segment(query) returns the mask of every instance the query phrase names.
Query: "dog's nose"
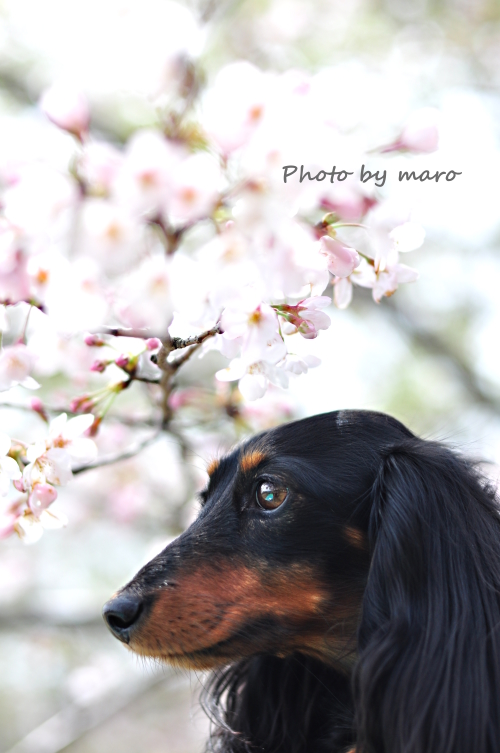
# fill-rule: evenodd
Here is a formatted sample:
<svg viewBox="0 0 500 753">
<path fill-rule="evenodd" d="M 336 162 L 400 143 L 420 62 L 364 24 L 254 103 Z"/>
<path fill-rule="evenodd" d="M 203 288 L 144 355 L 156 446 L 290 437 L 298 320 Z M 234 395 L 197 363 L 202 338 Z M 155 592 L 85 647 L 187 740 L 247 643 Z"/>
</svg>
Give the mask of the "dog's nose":
<svg viewBox="0 0 500 753">
<path fill-rule="evenodd" d="M 121 641 L 128 643 L 134 627 L 137 623 L 143 608 L 143 603 L 141 597 L 136 594 L 120 594 L 106 603 L 103 608 L 103 617 L 112 633 Z"/>
</svg>

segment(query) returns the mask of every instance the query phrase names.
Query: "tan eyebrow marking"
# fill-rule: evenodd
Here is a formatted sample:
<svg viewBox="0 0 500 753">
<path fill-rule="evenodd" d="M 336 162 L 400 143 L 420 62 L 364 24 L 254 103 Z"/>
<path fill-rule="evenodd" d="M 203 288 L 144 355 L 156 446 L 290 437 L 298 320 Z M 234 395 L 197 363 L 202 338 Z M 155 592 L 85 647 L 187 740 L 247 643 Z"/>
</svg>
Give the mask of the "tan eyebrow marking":
<svg viewBox="0 0 500 753">
<path fill-rule="evenodd" d="M 353 546 L 359 549 L 367 549 L 367 542 L 364 533 L 360 530 L 356 528 L 350 526 L 346 526 L 344 530 L 344 534 L 349 543 Z"/>
<path fill-rule="evenodd" d="M 266 455 L 261 451 L 250 451 L 250 452 L 243 454 L 240 460 L 239 465 L 242 472 L 246 473 L 254 469 L 259 465 L 266 459 Z"/>
<path fill-rule="evenodd" d="M 209 476 L 212 476 L 213 474 L 219 466 L 220 462 L 218 458 L 213 458 L 208 464 L 206 469 Z"/>
</svg>

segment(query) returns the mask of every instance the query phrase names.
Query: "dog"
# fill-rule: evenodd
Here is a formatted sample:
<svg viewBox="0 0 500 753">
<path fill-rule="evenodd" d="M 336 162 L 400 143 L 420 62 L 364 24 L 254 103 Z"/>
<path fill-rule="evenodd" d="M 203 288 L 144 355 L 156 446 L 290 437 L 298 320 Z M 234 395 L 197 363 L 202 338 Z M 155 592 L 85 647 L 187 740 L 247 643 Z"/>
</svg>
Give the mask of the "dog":
<svg viewBox="0 0 500 753">
<path fill-rule="evenodd" d="M 201 495 L 201 511 L 192 526 L 146 566 L 104 606 L 103 615 L 112 633 L 136 653 L 188 669 L 212 670 L 202 702 L 214 723 L 207 749 L 222 753 L 500 753 L 500 517 L 494 490 L 485 482 L 474 463 L 437 442 L 421 440 L 397 420 L 379 412 L 341 410 L 286 424 L 253 437 L 208 468 L 209 483 Z"/>
</svg>

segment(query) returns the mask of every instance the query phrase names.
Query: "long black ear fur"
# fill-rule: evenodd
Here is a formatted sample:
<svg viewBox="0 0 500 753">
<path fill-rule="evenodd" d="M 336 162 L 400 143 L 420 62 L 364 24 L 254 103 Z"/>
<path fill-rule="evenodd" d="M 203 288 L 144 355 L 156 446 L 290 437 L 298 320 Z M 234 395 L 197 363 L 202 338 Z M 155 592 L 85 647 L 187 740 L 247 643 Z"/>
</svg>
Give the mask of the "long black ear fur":
<svg viewBox="0 0 500 753">
<path fill-rule="evenodd" d="M 359 753 L 500 753 L 500 520 L 493 492 L 483 485 L 473 466 L 443 446 L 414 438 L 387 450 L 371 499 L 370 533 L 373 555 L 359 632 L 359 662 L 354 676 Z"/>
</svg>

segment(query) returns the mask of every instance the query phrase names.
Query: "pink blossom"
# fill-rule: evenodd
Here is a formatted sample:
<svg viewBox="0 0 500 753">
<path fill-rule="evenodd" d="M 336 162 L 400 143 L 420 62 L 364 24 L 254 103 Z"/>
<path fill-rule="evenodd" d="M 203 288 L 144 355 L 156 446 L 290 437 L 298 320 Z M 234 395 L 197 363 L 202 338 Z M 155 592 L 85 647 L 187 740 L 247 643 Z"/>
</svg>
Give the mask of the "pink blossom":
<svg viewBox="0 0 500 753">
<path fill-rule="evenodd" d="M 8 537 L 15 532 L 15 526 L 18 516 L 12 513 L 5 512 L 7 513 L 0 513 L 0 540 Z"/>
<path fill-rule="evenodd" d="M 89 438 L 82 436 L 94 422 L 94 417 L 89 414 L 75 417 L 68 420 L 66 414 L 62 413 L 51 421 L 47 438 L 29 446 L 26 451 L 26 456 L 29 463 L 25 468 L 23 472 L 24 485 L 27 490 L 32 490 L 37 484 L 64 485 L 72 478 L 72 464 L 89 462 L 96 458 L 97 450 L 95 443 Z"/>
<path fill-rule="evenodd" d="M 415 269 L 403 264 L 396 263 L 386 268 L 385 270 L 378 273 L 376 281 L 373 287 L 373 298 L 378 303 L 383 297 L 392 295 L 398 289 L 399 284 L 413 282 L 417 280 L 419 275 Z"/>
<path fill-rule="evenodd" d="M 180 147 L 167 140 L 159 131 L 149 130 L 144 130 L 136 133 L 128 142 L 124 160 L 116 176 L 113 187 L 113 195 L 125 206 L 138 213 L 147 212 L 150 216 L 162 211 L 171 194 L 172 188 L 172 177 L 176 167 L 185 153 Z"/>
<path fill-rule="evenodd" d="M 205 99 L 202 121 L 207 132 L 225 154 L 228 154 L 244 144 L 251 136 L 262 120 L 270 93 L 270 77 L 249 63 L 241 61 L 229 64 L 219 72 Z"/>
<path fill-rule="evenodd" d="M 90 370 L 94 372 L 103 373 L 108 365 L 113 362 L 109 360 L 106 361 L 102 360 L 95 360 L 90 367 Z"/>
<path fill-rule="evenodd" d="M 82 139 L 88 130 L 90 122 L 90 113 L 87 100 L 84 94 L 70 83 L 61 81 L 52 85 L 43 95 L 41 101 L 41 107 L 49 119 L 56 125 Z"/>
<path fill-rule="evenodd" d="M 221 381 L 233 381 L 238 380 L 238 387 L 243 397 L 248 400 L 252 401 L 262 397 L 265 393 L 270 382 L 271 383 L 284 388 L 288 387 L 289 380 L 289 376 L 283 367 L 271 364 L 265 361 L 260 361 L 252 363 L 246 363 L 241 359 L 234 359 L 228 367 L 217 372 L 215 376 Z"/>
<path fill-rule="evenodd" d="M 236 338 L 241 338 L 241 356 L 245 362 L 252 363 L 263 360 L 276 364 L 286 354 L 286 349 L 279 331 L 279 325 L 277 315 L 273 308 L 266 304 L 262 303 L 255 307 L 251 294 L 247 300 L 241 299 L 240 306 L 234 305 L 224 310 L 220 321 L 224 339 L 232 340 Z"/>
<path fill-rule="evenodd" d="M 1 351 L 0 356 L 0 391 L 6 390 L 18 384 L 31 389 L 36 389 L 39 385 L 30 375 L 36 360 L 35 354 L 26 346 L 20 343 L 16 345 L 8 346 Z"/>
<path fill-rule="evenodd" d="M 99 142 L 89 141 L 84 146 L 84 150 L 81 158 L 78 164 L 78 177 L 86 183 L 90 188 L 93 194 L 109 194 L 123 161 L 123 156 L 116 148 L 105 142 Z"/>
<path fill-rule="evenodd" d="M 439 142 L 439 130 L 438 126 L 439 112 L 432 108 L 423 108 L 412 113 L 402 131 L 398 139 L 381 150 L 382 152 L 403 151 L 407 151 L 415 153 L 429 153 L 437 150 Z"/>
<path fill-rule="evenodd" d="M 115 360 L 116 365 L 122 368 L 124 368 L 128 366 L 129 365 L 130 357 L 128 354 L 120 354 Z"/>
<path fill-rule="evenodd" d="M 357 251 L 336 239 L 329 236 L 323 236 L 320 241 L 320 253 L 327 257 L 329 271 L 338 277 L 348 277 L 352 272 L 360 263 L 360 258 Z"/>
<path fill-rule="evenodd" d="M 156 254 L 147 258 L 134 268 L 133 272 L 123 277 L 117 285 L 115 291 L 115 307 L 120 318 L 127 326 L 140 328 L 149 327 L 158 332 L 165 332 L 170 324 L 173 311 L 173 287 L 171 281 L 171 262 L 162 254 Z"/>
<path fill-rule="evenodd" d="M 41 511 L 47 508 L 54 502 L 57 497 L 57 490 L 51 484 L 45 483 L 38 483 L 34 485 L 30 494 L 28 503 L 31 510 L 35 515 L 39 515 Z"/>
<path fill-rule="evenodd" d="M 319 330 L 328 329 L 331 324 L 330 316 L 319 310 L 331 304 L 331 299 L 327 296 L 315 296 L 303 300 L 294 306 L 285 304 L 274 306 L 279 315 L 292 325 L 294 329 L 289 333 L 298 332 L 306 339 L 313 339 L 317 337 Z"/>
<path fill-rule="evenodd" d="M 160 348 L 162 344 L 159 338 L 150 338 L 146 340 L 146 348 L 149 352 L 150 351 L 156 350 Z"/>
<path fill-rule="evenodd" d="M 106 345 L 106 343 L 99 335 L 91 334 L 87 334 L 84 339 L 85 344 L 90 347 L 101 347 Z"/>
<path fill-rule="evenodd" d="M 0 221 L 0 301 L 13 304 L 31 299 L 31 283 L 27 267 L 27 255 L 19 246 L 18 234 L 11 228 L 10 223 Z"/>
<path fill-rule="evenodd" d="M 366 258 L 361 258 L 360 263 L 357 268 L 353 271 L 349 277 L 343 278 L 337 278 L 333 280 L 334 288 L 334 303 L 340 309 L 344 309 L 348 307 L 352 299 L 353 289 L 353 284 L 367 288 L 373 288 L 377 278 L 373 265 L 367 262 Z"/>
<path fill-rule="evenodd" d="M 144 227 L 131 213 L 128 209 L 104 198 L 89 198 L 83 204 L 80 211 L 80 228 L 78 238 L 77 249 L 79 253 L 87 255 L 96 259 L 101 267 L 111 276 L 125 271 L 135 264 L 141 257 L 141 251 L 144 246 Z"/>
<path fill-rule="evenodd" d="M 219 198 L 219 191 L 221 187 L 221 178 L 220 169 L 214 158 L 206 153 L 198 153 L 188 157 L 182 161 L 174 173 L 171 196 L 167 204 L 167 213 L 173 218 L 174 223 L 191 221 L 211 214 Z"/>
<path fill-rule="evenodd" d="M 340 309 L 345 309 L 351 304 L 353 290 L 352 283 L 349 277 L 345 278 L 335 278 L 333 282 L 334 286 L 334 298 L 333 298 L 335 306 Z"/>
<path fill-rule="evenodd" d="M 63 527 L 67 524 L 66 518 L 60 514 L 56 514 L 46 509 L 41 511 L 37 516 L 29 509 L 25 509 L 22 514 L 18 517 L 14 525 L 14 530 L 25 544 L 32 544 L 37 542 L 41 537 L 46 529 L 57 529 Z"/>
<path fill-rule="evenodd" d="M 30 405 L 33 411 L 37 413 L 47 424 L 48 422 L 48 417 L 43 404 L 41 400 L 37 397 L 33 397 L 30 401 Z"/>
</svg>

